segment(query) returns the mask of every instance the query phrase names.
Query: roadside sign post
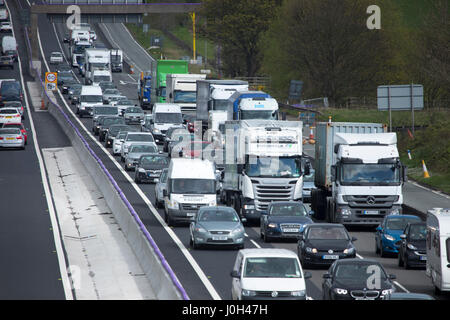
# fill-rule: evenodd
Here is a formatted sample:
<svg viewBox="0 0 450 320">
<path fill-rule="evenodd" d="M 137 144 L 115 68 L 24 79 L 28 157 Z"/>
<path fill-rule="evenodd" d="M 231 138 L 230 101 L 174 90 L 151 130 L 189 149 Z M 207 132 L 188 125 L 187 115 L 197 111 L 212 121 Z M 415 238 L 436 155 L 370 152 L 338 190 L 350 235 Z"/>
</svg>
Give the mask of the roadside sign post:
<svg viewBox="0 0 450 320">
<path fill-rule="evenodd" d="M 377 105 L 379 111 L 389 111 L 389 122 L 390 132 L 392 132 L 392 118 L 391 114 L 392 110 L 411 110 L 412 118 L 412 131 L 414 134 L 414 126 L 415 122 L 414 113 L 415 110 L 423 110 L 424 106 L 423 93 L 423 86 L 411 83 L 407 85 L 388 85 L 378 86 L 377 91 Z"/>
<path fill-rule="evenodd" d="M 45 87 L 47 91 L 55 91 L 57 86 L 57 73 L 55 72 L 46 72 L 45 75 Z"/>
</svg>

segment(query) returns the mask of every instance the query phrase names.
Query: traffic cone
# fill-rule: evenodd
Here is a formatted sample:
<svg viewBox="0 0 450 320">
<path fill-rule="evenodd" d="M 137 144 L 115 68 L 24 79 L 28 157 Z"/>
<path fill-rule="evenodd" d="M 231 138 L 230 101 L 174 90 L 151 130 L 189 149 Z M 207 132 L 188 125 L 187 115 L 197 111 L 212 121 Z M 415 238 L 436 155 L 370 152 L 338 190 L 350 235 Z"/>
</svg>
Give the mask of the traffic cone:
<svg viewBox="0 0 450 320">
<path fill-rule="evenodd" d="M 312 125 L 310 128 L 309 141 L 310 144 L 315 144 L 314 134 Z"/>
<path fill-rule="evenodd" d="M 42 98 L 41 101 L 41 108 L 39 109 L 44 110 L 46 109 L 45 106 L 44 98 Z"/>
<path fill-rule="evenodd" d="M 424 174 L 424 178 L 430 178 L 430 176 L 426 167 L 424 160 L 422 160 Z"/>
</svg>

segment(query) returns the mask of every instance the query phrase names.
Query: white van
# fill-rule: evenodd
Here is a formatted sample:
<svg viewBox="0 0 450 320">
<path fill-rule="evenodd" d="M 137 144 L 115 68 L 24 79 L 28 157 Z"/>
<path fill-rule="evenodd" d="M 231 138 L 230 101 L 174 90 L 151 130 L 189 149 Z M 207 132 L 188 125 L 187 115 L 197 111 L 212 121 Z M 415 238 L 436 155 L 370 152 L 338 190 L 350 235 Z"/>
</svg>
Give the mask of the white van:
<svg viewBox="0 0 450 320">
<path fill-rule="evenodd" d="M 4 36 L 2 40 L 2 52 L 4 55 L 6 51 L 13 51 L 18 49 L 16 39 L 12 36 Z"/>
<path fill-rule="evenodd" d="M 169 166 L 166 189 L 164 191 L 164 196 L 165 220 L 170 226 L 177 222 L 191 222 L 195 217 L 199 208 L 203 206 L 217 206 L 216 195 L 216 183 L 215 166 L 210 160 L 177 158 L 171 160 Z"/>
<path fill-rule="evenodd" d="M 7 9 L 0 9 L 0 21 L 7 21 L 9 17 L 9 14 Z"/>
<path fill-rule="evenodd" d="M 79 101 L 76 112 L 81 119 L 84 115 L 91 116 L 91 112 L 94 106 L 103 106 L 103 97 L 101 88 L 98 86 L 84 86 L 83 84 L 81 91 Z"/>
<path fill-rule="evenodd" d="M 232 281 L 231 296 L 233 300 L 252 300 L 273 299 L 296 300 L 306 300 L 306 288 L 305 279 L 311 278 L 311 273 L 307 272 L 303 272 L 301 264 L 296 253 L 290 250 L 274 248 L 257 248 L 253 249 L 243 249 L 238 252 L 233 269 L 231 273 Z"/>
<path fill-rule="evenodd" d="M 97 70 L 97 69 L 92 72 L 92 85 L 94 86 L 98 86 L 100 82 L 105 81 L 112 82 L 112 75 L 110 71 L 108 70 Z"/>
<path fill-rule="evenodd" d="M 426 222 L 427 224 L 427 241 L 426 253 L 427 257 L 426 270 L 426 274 L 430 277 L 435 289 L 436 293 L 440 293 L 440 291 L 450 291 L 450 208 L 434 208 L 428 211 Z"/>
<path fill-rule="evenodd" d="M 152 118 L 150 122 L 150 130 L 155 138 L 155 142 L 159 144 L 163 144 L 166 133 L 169 128 L 174 127 L 183 127 L 183 120 L 180 106 L 178 104 L 166 103 L 155 103 L 152 110 Z"/>
</svg>

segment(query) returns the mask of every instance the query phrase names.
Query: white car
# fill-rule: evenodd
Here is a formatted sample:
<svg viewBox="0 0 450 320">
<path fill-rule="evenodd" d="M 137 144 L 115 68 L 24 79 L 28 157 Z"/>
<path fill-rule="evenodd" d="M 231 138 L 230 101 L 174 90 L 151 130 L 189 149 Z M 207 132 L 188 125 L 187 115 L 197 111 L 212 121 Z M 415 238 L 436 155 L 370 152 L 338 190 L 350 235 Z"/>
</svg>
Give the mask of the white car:
<svg viewBox="0 0 450 320">
<path fill-rule="evenodd" d="M 50 58 L 50 63 L 52 64 L 56 64 L 63 63 L 63 56 L 61 52 L 52 52 Z"/>
<path fill-rule="evenodd" d="M 231 295 L 233 300 L 249 300 L 272 299 L 301 300 L 306 300 L 306 290 L 305 279 L 311 278 L 311 273 L 303 271 L 299 260 L 297 254 L 290 250 L 273 248 L 262 248 L 258 249 L 243 249 L 238 252 L 233 269 L 231 273 L 232 281 L 232 290 Z"/>
<path fill-rule="evenodd" d="M 22 117 L 18 109 L 14 107 L 4 107 L 0 109 L 0 123 L 21 123 L 22 121 Z"/>
<path fill-rule="evenodd" d="M 0 32 L 12 32 L 13 30 L 12 26 L 10 22 L 1 22 L 0 27 Z"/>
<path fill-rule="evenodd" d="M 25 149 L 25 139 L 20 129 L 16 128 L 0 128 L 0 148 L 6 147 L 7 148 L 12 148 L 12 147 L 16 148 Z"/>
<path fill-rule="evenodd" d="M 120 153 L 121 155 L 121 161 L 125 163 L 125 158 L 129 151 L 130 145 L 133 143 L 155 143 L 155 141 L 152 134 L 151 133 L 135 132 L 127 132 L 127 134 L 122 144 Z"/>
<path fill-rule="evenodd" d="M 120 131 L 113 139 L 112 147 L 113 149 L 113 155 L 117 155 L 121 154 L 122 146 L 124 140 L 128 132 L 129 131 Z"/>
</svg>

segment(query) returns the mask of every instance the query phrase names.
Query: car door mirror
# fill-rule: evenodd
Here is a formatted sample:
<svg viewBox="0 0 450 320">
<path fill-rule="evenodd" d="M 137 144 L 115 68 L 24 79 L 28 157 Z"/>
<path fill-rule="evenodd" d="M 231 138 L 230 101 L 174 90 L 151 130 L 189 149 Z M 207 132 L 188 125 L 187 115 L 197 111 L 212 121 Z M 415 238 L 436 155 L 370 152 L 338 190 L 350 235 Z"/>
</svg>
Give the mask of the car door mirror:
<svg viewBox="0 0 450 320">
<path fill-rule="evenodd" d="M 305 280 L 308 279 L 312 278 L 312 276 L 311 272 L 307 271 L 305 272 L 304 273 L 304 278 Z"/>
<path fill-rule="evenodd" d="M 242 219 L 241 217 L 241 222 L 243 223 L 247 222 L 247 219 L 243 217 Z"/>
<path fill-rule="evenodd" d="M 312 210 L 310 210 L 309 213 L 310 216 L 314 216 L 315 212 Z"/>
<path fill-rule="evenodd" d="M 357 238 L 356 237 L 352 237 L 351 240 L 352 242 L 357 241 Z"/>
<path fill-rule="evenodd" d="M 163 192 L 163 196 L 166 197 L 168 196 L 168 193 L 166 189 L 164 189 Z"/>
<path fill-rule="evenodd" d="M 331 279 L 332 278 L 331 274 L 327 273 L 326 273 L 324 274 L 323 275 L 323 279 Z"/>
<path fill-rule="evenodd" d="M 396 275 L 392 274 L 390 274 L 389 277 L 390 280 L 395 280 L 396 279 Z"/>
<path fill-rule="evenodd" d="M 383 230 L 381 226 L 378 226 L 376 229 L 376 231 L 382 232 Z"/>
<path fill-rule="evenodd" d="M 231 277 L 236 278 L 240 278 L 240 275 L 238 271 L 234 270 L 230 273 Z"/>
</svg>

